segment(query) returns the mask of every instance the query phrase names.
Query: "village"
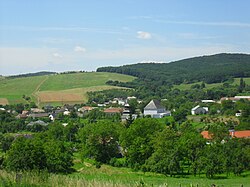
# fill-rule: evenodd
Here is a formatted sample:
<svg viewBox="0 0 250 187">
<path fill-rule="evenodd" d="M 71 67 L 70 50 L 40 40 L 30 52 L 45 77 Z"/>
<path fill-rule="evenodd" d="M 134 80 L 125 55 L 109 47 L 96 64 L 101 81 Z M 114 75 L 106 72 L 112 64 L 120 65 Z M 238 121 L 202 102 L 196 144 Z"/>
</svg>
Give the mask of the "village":
<svg viewBox="0 0 250 187">
<path fill-rule="evenodd" d="M 135 96 L 124 98 L 112 98 L 114 99 L 104 103 L 95 103 L 91 105 L 72 105 L 66 104 L 63 106 L 54 107 L 50 105 L 46 105 L 41 108 L 30 108 L 30 110 L 23 110 L 18 113 L 17 111 L 10 109 L 6 110 L 4 106 L 0 107 L 0 111 L 5 111 L 12 114 L 16 115 L 16 119 L 23 119 L 21 120 L 29 119 L 26 125 L 29 126 L 37 125 L 46 126 L 50 123 L 61 119 L 64 117 L 73 118 L 77 117 L 82 118 L 86 117 L 91 111 L 95 110 L 104 113 L 107 118 L 115 116 L 123 123 L 125 123 L 129 120 L 134 120 L 138 118 L 163 118 L 169 116 L 176 111 L 174 110 L 176 109 L 168 110 L 163 106 L 159 100 L 154 99 L 149 102 L 145 106 L 142 111 L 134 105 L 132 109 L 129 103 L 132 99 L 135 103 L 139 104 L 143 102 L 142 100 L 138 100 Z M 236 96 L 234 97 L 222 97 L 219 101 L 211 100 L 201 100 L 198 105 L 197 105 L 190 110 L 190 115 L 192 120 L 192 116 L 207 116 L 209 113 L 209 105 L 216 103 L 220 104 L 224 101 L 231 101 L 235 103 L 240 100 L 246 100 L 250 101 L 250 96 Z M 237 131 L 233 128 L 229 129 L 229 133 L 231 137 L 244 138 L 250 138 L 250 130 Z M 202 130 L 201 134 L 205 139 L 210 140 L 212 135 L 206 130 Z M 242 110 L 237 110 L 234 115 L 237 120 L 242 114 Z M 69 124 L 66 122 L 62 122 L 63 127 Z M 220 113 L 220 109 L 217 112 L 218 116 Z"/>
</svg>

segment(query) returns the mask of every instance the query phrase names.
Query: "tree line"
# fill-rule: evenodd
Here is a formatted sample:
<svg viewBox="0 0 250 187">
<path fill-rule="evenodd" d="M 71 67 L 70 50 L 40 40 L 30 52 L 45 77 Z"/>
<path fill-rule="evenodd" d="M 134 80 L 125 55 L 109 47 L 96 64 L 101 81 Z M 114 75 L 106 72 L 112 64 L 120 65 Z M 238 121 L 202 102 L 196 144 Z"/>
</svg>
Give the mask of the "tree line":
<svg viewBox="0 0 250 187">
<path fill-rule="evenodd" d="M 156 81 L 162 84 L 172 84 L 191 83 L 203 81 L 207 83 L 213 83 L 224 82 L 232 77 L 250 77 L 250 55 L 244 54 L 218 54 L 216 55 L 206 56 L 191 58 L 169 63 L 142 63 L 130 65 L 126 65 L 118 67 L 102 67 L 97 69 L 97 72 L 112 72 L 130 75 L 137 77 L 145 81 Z"/>
</svg>

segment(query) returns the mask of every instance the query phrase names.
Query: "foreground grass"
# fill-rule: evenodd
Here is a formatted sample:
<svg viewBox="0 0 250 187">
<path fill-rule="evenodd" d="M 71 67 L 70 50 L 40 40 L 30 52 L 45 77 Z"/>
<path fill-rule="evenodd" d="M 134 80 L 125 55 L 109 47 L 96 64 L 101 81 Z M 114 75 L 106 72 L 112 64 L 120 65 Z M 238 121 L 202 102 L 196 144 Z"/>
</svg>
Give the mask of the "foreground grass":
<svg viewBox="0 0 250 187">
<path fill-rule="evenodd" d="M 152 173 L 148 172 L 145 173 L 141 172 L 135 172 L 128 168 L 118 168 L 112 167 L 108 165 L 103 165 L 98 169 L 89 161 L 82 162 L 79 160 L 75 160 L 75 164 L 74 168 L 78 171 L 68 175 L 60 175 L 44 173 L 32 172 L 34 173 L 24 173 L 21 175 L 17 175 L 14 173 L 9 173 L 3 170 L 0 170 L 0 186 L 24 186 L 65 187 L 72 187 L 70 186 L 79 187 L 107 187 L 111 186 L 116 187 L 152 186 L 177 187 L 209 187 L 213 184 L 216 184 L 216 187 L 241 187 L 243 184 L 243 187 L 250 187 L 250 172 L 245 173 L 241 176 L 236 176 L 232 175 L 227 177 L 226 175 L 221 175 L 216 178 L 218 179 L 207 179 L 204 175 L 195 177 L 190 175 L 186 176 L 178 177 L 169 177 L 159 174 Z"/>
</svg>

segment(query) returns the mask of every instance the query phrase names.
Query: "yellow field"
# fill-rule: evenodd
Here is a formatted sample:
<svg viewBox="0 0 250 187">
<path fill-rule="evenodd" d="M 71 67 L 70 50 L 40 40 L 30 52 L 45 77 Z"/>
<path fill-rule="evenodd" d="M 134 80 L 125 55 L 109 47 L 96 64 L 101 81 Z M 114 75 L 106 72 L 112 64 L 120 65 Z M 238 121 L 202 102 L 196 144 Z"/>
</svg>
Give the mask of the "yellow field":
<svg viewBox="0 0 250 187">
<path fill-rule="evenodd" d="M 56 102 L 65 103 L 69 103 L 76 102 L 74 103 L 86 102 L 87 100 L 87 92 L 99 91 L 111 89 L 121 89 L 120 87 L 110 86 L 93 86 L 91 87 L 81 88 L 71 89 L 56 91 L 40 91 L 36 93 L 37 94 L 39 103 L 47 103 Z"/>
</svg>

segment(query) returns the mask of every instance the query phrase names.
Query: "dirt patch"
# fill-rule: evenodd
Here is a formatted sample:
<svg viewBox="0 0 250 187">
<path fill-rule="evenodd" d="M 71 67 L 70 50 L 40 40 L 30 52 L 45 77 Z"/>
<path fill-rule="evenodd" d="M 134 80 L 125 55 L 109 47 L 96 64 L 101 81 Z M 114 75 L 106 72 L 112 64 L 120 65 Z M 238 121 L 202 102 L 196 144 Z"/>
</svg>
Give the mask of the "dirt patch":
<svg viewBox="0 0 250 187">
<path fill-rule="evenodd" d="M 55 92 L 41 92 L 38 94 L 38 98 L 40 102 L 72 102 L 79 101 L 83 100 L 83 98 L 82 94 L 78 93 L 71 93 Z"/>
<path fill-rule="evenodd" d="M 9 103 L 7 99 L 5 98 L 0 98 L 0 105 L 8 105 Z"/>
</svg>

